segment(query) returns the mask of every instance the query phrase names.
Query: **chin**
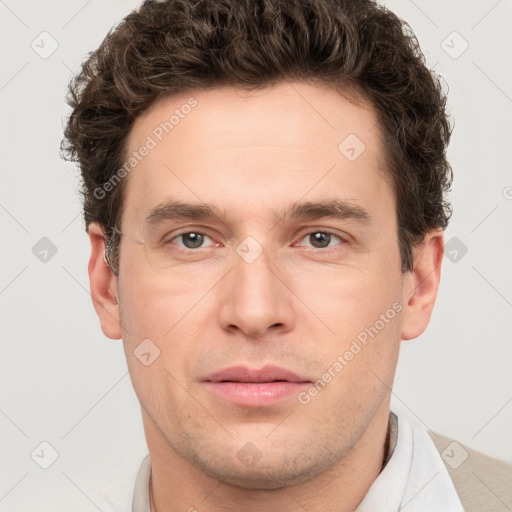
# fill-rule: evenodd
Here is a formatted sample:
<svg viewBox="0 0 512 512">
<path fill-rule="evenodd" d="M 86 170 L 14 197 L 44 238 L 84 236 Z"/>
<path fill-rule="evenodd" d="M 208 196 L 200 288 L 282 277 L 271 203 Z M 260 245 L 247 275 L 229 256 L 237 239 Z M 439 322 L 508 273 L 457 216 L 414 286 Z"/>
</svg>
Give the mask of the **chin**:
<svg viewBox="0 0 512 512">
<path fill-rule="evenodd" d="M 281 459 L 274 456 L 272 460 L 260 461 L 253 467 L 244 467 L 238 459 L 230 460 L 195 460 L 196 466 L 213 478 L 235 487 L 250 490 L 274 490 L 303 483 L 321 474 L 336 462 L 322 453 L 317 457 L 310 457 L 306 458 L 299 454 L 292 458 L 284 455 Z"/>
</svg>

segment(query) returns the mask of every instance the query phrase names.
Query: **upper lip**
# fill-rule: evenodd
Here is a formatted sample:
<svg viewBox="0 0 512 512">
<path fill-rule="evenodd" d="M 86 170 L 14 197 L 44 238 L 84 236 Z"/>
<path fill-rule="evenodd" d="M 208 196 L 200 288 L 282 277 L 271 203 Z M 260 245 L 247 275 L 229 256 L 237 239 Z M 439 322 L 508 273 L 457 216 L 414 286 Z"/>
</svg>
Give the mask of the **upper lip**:
<svg viewBox="0 0 512 512">
<path fill-rule="evenodd" d="M 311 382 L 307 379 L 303 378 L 292 372 L 284 368 L 270 365 L 267 365 L 260 368 L 253 369 L 243 366 L 236 366 L 227 368 L 211 374 L 206 377 L 203 381 L 216 383 L 221 382 L 232 382 L 255 383 L 265 383 L 279 381 L 298 382 L 296 383 Z"/>
</svg>

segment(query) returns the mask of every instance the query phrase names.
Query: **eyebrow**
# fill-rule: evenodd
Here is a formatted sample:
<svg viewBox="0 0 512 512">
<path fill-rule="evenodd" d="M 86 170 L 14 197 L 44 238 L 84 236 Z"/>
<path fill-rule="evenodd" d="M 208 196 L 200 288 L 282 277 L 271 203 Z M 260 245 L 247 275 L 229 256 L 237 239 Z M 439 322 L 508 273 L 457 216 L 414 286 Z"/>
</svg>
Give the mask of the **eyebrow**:
<svg viewBox="0 0 512 512">
<path fill-rule="evenodd" d="M 295 202 L 280 212 L 276 210 L 273 213 L 276 220 L 298 219 L 311 221 L 326 218 L 330 218 L 343 220 L 352 219 L 364 225 L 370 224 L 371 218 L 367 211 L 359 205 L 341 199 L 334 199 L 317 202 Z M 201 204 L 194 204 L 170 199 L 158 205 L 150 210 L 145 221 L 149 229 L 155 228 L 164 221 L 188 219 L 193 220 L 219 220 L 224 223 L 228 224 L 228 216 L 225 210 L 221 209 L 214 205 L 205 203 Z"/>
<path fill-rule="evenodd" d="M 352 219 L 364 224 L 369 224 L 372 219 L 365 209 L 359 205 L 354 204 L 348 201 L 336 199 L 318 202 L 307 202 L 299 203 L 295 202 L 282 212 L 280 218 L 284 219 L 291 218 L 296 218 L 304 220 L 317 220 L 323 218 L 331 218 L 343 220 L 348 219 Z"/>
</svg>

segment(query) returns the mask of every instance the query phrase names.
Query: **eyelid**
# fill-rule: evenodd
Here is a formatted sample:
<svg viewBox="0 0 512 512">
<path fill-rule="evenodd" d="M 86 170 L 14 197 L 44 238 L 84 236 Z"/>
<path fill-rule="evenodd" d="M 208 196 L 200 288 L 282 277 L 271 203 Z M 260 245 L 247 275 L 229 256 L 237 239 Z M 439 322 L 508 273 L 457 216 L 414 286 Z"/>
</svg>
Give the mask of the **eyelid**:
<svg viewBox="0 0 512 512">
<path fill-rule="evenodd" d="M 165 234 L 163 234 L 160 238 L 162 244 L 167 243 L 176 238 L 182 235 L 190 233 L 194 233 L 203 235 L 207 236 L 212 239 L 219 238 L 220 234 L 213 234 L 216 232 L 211 227 L 194 224 L 190 224 L 172 229 L 165 230 Z"/>
<path fill-rule="evenodd" d="M 309 234 L 318 233 L 324 233 L 336 236 L 346 242 L 349 242 L 354 240 L 352 236 L 348 233 L 337 228 L 332 227 L 320 226 L 316 226 L 303 226 L 299 231 L 297 237 L 303 238 L 305 236 Z"/>
</svg>

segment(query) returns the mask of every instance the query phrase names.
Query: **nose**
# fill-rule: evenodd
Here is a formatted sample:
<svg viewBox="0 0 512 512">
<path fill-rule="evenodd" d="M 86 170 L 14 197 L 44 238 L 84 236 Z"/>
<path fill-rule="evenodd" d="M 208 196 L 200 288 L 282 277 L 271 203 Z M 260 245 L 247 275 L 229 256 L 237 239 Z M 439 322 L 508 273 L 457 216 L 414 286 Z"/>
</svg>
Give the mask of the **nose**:
<svg viewBox="0 0 512 512">
<path fill-rule="evenodd" d="M 233 332 L 242 332 L 249 338 L 259 338 L 268 335 L 268 331 L 272 330 L 274 334 L 291 330 L 295 321 L 295 314 L 293 306 L 293 294 L 287 285 L 285 276 L 275 266 L 265 250 L 253 261 L 244 258 L 242 253 L 234 255 L 234 269 L 226 275 L 226 279 L 222 284 L 222 290 L 221 307 L 219 311 L 219 320 L 223 329 Z"/>
</svg>

